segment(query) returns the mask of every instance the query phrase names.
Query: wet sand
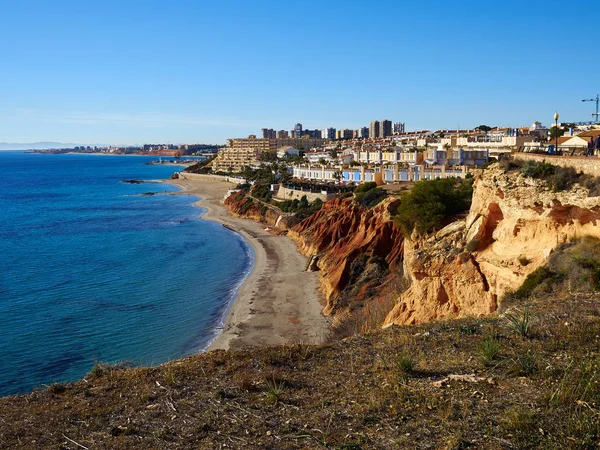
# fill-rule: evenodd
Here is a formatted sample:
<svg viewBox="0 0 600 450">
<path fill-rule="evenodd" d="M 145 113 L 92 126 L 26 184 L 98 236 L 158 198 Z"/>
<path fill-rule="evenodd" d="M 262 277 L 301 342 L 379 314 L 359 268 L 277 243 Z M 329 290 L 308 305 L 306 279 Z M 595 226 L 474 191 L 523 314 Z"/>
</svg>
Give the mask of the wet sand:
<svg viewBox="0 0 600 450">
<path fill-rule="evenodd" d="M 238 295 L 227 315 L 223 330 L 208 349 L 240 349 L 292 343 L 322 343 L 329 333 L 329 321 L 321 314 L 322 302 L 317 273 L 304 271 L 307 259 L 297 251 L 295 243 L 284 236 L 271 235 L 264 230 L 264 225 L 250 220 L 231 216 L 223 204 L 223 199 L 228 190 L 235 188 L 234 184 L 209 175 L 183 174 L 185 178 L 165 181 L 183 189 L 177 193 L 197 195 L 202 199 L 194 204 L 207 210 L 201 218 L 219 222 L 243 236 L 253 249 L 255 257 L 254 268 L 239 290 Z"/>
</svg>

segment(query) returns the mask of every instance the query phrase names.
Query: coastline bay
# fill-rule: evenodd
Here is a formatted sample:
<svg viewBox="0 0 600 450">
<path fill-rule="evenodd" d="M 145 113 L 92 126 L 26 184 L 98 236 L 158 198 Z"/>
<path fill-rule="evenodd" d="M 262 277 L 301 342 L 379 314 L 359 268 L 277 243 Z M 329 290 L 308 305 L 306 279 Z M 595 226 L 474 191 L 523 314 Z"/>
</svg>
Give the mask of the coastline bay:
<svg viewBox="0 0 600 450">
<path fill-rule="evenodd" d="M 137 157 L 74 155 L 45 155 L 4 152 L 0 154 L 2 177 L 0 187 L 0 213 L 3 225 L 0 229 L 0 310 L 3 320 L 0 330 L 0 361 L 4 362 L 0 381 L 0 395 L 18 394 L 54 382 L 75 380 L 84 376 L 96 361 L 113 363 L 129 359 L 136 365 L 156 364 L 195 353 L 205 348 L 218 332 L 226 306 L 230 304 L 238 287 L 252 268 L 253 252 L 240 236 L 216 223 L 199 219 L 199 211 L 192 205 L 197 198 L 186 195 L 140 195 L 149 192 L 174 192 L 176 187 L 158 183 L 126 184 L 123 179 L 155 180 L 169 177 L 174 167 L 145 165 L 149 158 Z"/>
</svg>

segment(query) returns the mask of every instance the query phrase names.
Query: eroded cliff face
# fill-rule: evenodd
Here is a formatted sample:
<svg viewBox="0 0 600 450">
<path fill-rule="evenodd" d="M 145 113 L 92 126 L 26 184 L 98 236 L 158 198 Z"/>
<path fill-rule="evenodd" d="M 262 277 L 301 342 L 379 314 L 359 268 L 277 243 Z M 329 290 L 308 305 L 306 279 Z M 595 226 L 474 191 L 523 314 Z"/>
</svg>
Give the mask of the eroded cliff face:
<svg viewBox="0 0 600 450">
<path fill-rule="evenodd" d="M 323 313 L 329 315 L 351 308 L 363 306 L 369 298 L 381 295 L 384 289 L 399 280 L 398 275 L 402 265 L 404 239 L 400 230 L 391 219 L 398 203 L 398 199 L 387 199 L 370 210 L 354 203 L 352 198 L 336 199 L 324 203 L 322 209 L 302 221 L 290 214 L 283 214 L 276 209 L 247 196 L 244 190 L 231 195 L 224 202 L 233 215 L 249 218 L 279 230 L 287 230 L 289 237 L 297 242 L 299 251 L 308 257 L 318 255 L 316 266 L 320 272 L 321 287 L 326 301 Z"/>
<path fill-rule="evenodd" d="M 409 289 L 401 295 L 396 305 L 386 318 L 386 324 L 410 324 L 449 318 L 486 315 L 499 309 L 499 299 L 507 292 L 518 288 L 529 274 L 546 262 L 553 248 L 560 244 L 585 235 L 600 236 L 600 197 L 588 197 L 589 190 L 578 186 L 566 192 L 552 192 L 544 181 L 527 178 L 516 172 L 505 173 L 501 168 L 496 167 L 476 175 L 473 201 L 467 218 L 453 223 L 432 236 L 407 240 L 404 246 L 404 273 L 411 281 Z"/>
<path fill-rule="evenodd" d="M 302 221 L 288 215 L 283 215 L 257 201 L 248 200 L 243 193 L 232 195 L 226 202 L 232 212 L 288 231 L 288 236 L 297 242 L 299 251 L 308 256 L 320 255 L 317 264 L 321 274 L 321 285 L 326 302 L 324 313 L 328 315 L 360 308 L 373 298 L 389 295 L 394 284 L 404 277 L 409 284 L 385 319 L 385 324 L 412 324 L 460 317 L 488 315 L 498 310 L 502 296 L 508 291 L 517 289 L 531 272 L 546 263 L 551 252 L 557 245 L 585 235 L 600 237 L 600 197 L 590 197 L 588 189 L 577 185 L 569 191 L 553 192 L 544 181 L 525 177 L 516 171 L 506 173 L 498 166 L 475 174 L 473 202 L 467 216 L 450 224 L 433 235 L 405 239 L 392 218 L 399 200 L 390 197 L 372 209 L 361 208 L 351 198 L 330 200 L 324 204 L 321 210 Z"/>
<path fill-rule="evenodd" d="M 321 210 L 295 226 L 289 231 L 288 236 L 297 241 L 299 250 L 306 256 L 319 255 L 318 266 L 321 271 L 321 283 L 326 302 L 324 313 L 328 315 L 334 313 L 347 306 L 351 299 L 340 294 L 351 285 L 360 288 L 354 293 L 361 301 L 363 297 L 369 297 L 368 293 L 393 279 L 398 268 L 402 263 L 404 239 L 399 228 L 392 220 L 392 215 L 398 202 L 398 199 L 388 199 L 371 209 L 366 209 L 354 203 L 351 198 L 331 200 L 325 203 Z"/>
<path fill-rule="evenodd" d="M 229 209 L 232 214 L 236 216 L 248 218 L 272 227 L 276 226 L 282 230 L 286 230 L 297 224 L 300 221 L 291 215 L 282 215 L 279 211 L 263 202 L 247 197 L 247 191 L 242 190 L 232 194 L 226 199 L 224 203 Z"/>
</svg>

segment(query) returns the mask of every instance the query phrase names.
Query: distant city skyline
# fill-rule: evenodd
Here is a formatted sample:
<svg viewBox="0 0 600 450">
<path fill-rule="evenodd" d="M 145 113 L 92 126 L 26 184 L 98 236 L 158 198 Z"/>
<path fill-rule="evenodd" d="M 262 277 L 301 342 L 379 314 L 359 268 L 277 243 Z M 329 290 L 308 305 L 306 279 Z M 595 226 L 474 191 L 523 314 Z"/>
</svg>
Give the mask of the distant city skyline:
<svg viewBox="0 0 600 450">
<path fill-rule="evenodd" d="M 152 142 L 223 144 L 227 138 L 259 135 L 263 127 L 289 131 L 297 121 L 309 129 L 360 129 L 379 117 L 405 122 L 406 130 L 472 128 L 481 125 L 519 127 L 537 120 L 549 126 L 556 110 L 562 121 L 589 121 L 596 105 L 580 100 L 594 98 L 600 91 L 600 59 L 586 19 L 600 16 L 600 3 L 591 0 L 570 2 L 546 1 L 483 3 L 470 0 L 457 4 L 432 0 L 420 2 L 381 0 L 351 4 L 338 0 L 301 2 L 302 10 L 319 14 L 294 14 L 297 5 L 270 0 L 209 2 L 152 0 L 144 4 L 112 0 L 90 4 L 66 0 L 51 2 L 35 0 L 3 4 L 1 29 L 3 81 L 0 87 L 0 141 L 15 143 L 50 141 L 86 144 L 128 145 Z"/>
</svg>

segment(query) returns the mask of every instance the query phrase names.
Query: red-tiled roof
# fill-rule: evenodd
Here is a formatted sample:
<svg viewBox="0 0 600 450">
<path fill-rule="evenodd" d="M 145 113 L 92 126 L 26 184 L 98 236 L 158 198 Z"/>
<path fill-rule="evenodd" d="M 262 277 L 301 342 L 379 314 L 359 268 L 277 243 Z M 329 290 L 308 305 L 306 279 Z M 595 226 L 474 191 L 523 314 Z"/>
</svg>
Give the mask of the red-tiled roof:
<svg viewBox="0 0 600 450">
<path fill-rule="evenodd" d="M 583 138 L 589 139 L 590 137 L 594 137 L 594 138 L 600 135 L 600 129 L 595 129 L 593 130 L 589 130 L 579 134 L 576 136 Z"/>
</svg>

